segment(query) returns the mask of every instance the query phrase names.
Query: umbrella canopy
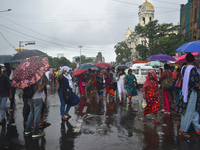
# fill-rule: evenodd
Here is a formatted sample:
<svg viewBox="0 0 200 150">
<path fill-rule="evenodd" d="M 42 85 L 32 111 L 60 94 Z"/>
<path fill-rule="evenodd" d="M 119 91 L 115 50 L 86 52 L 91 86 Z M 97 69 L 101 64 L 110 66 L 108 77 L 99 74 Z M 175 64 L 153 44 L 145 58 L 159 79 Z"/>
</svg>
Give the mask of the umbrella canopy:
<svg viewBox="0 0 200 150">
<path fill-rule="evenodd" d="M 124 65 L 119 65 L 115 68 L 118 70 L 123 70 L 128 69 L 128 67 Z"/>
<path fill-rule="evenodd" d="M 100 62 L 93 65 L 100 67 L 111 68 L 111 65 L 107 63 L 101 62 Z"/>
<path fill-rule="evenodd" d="M 95 67 L 93 64 L 89 63 L 83 63 L 85 64 L 81 64 L 77 69 L 90 69 Z"/>
<path fill-rule="evenodd" d="M 72 73 L 72 75 L 79 75 L 88 70 L 86 69 L 75 69 Z"/>
<path fill-rule="evenodd" d="M 177 60 L 175 59 L 171 56 L 166 55 L 162 54 L 157 54 L 159 55 L 154 55 L 150 56 L 147 60 L 151 60 L 149 61 L 154 60 L 167 61 L 173 61 Z"/>
<path fill-rule="evenodd" d="M 145 65 L 155 67 L 159 67 L 165 65 L 161 62 L 157 61 L 153 61 L 149 62 Z"/>
<path fill-rule="evenodd" d="M 12 60 L 12 55 L 0 55 L 0 63 L 3 63 L 1 64 L 6 63 L 17 63 L 22 61 L 20 60 Z"/>
<path fill-rule="evenodd" d="M 25 50 L 21 52 L 19 52 L 13 56 L 12 60 L 18 60 L 28 58 L 34 56 L 39 56 L 44 55 L 46 54 L 39 50 Z"/>
<path fill-rule="evenodd" d="M 182 64 L 186 62 L 185 58 L 187 54 L 180 56 L 176 61 L 175 63 L 178 64 Z M 196 53 L 191 53 L 195 56 L 196 56 L 200 53 L 194 52 Z"/>
<path fill-rule="evenodd" d="M 176 51 L 183 52 L 200 52 L 200 40 L 197 41 L 189 42 L 182 45 L 180 47 L 176 49 Z"/>
<path fill-rule="evenodd" d="M 30 58 L 21 62 L 18 66 L 14 71 L 13 73 L 13 77 L 12 86 L 23 89 L 30 86 L 31 85 L 39 81 L 43 75 L 48 69 L 49 67 L 48 58 L 46 57 L 40 57 L 34 56 Z"/>
</svg>

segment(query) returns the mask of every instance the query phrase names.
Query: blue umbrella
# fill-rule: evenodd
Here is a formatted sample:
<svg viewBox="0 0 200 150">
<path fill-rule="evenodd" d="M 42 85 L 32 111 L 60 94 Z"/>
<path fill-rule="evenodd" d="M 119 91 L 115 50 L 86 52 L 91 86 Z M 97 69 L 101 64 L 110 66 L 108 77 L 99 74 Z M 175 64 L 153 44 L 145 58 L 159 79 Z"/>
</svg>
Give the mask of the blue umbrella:
<svg viewBox="0 0 200 150">
<path fill-rule="evenodd" d="M 153 61 L 146 64 L 153 67 L 159 66 L 157 67 L 162 66 L 164 65 L 164 64 L 158 61 Z"/>
<path fill-rule="evenodd" d="M 200 40 L 197 41 L 189 42 L 182 45 L 180 47 L 176 49 L 176 51 L 183 52 L 200 52 Z"/>
<path fill-rule="evenodd" d="M 162 54 L 157 54 L 159 55 L 154 55 L 149 57 L 147 60 L 151 60 L 149 61 L 153 60 L 166 61 L 173 61 L 177 60 L 175 59 L 171 56 L 166 55 Z"/>
</svg>

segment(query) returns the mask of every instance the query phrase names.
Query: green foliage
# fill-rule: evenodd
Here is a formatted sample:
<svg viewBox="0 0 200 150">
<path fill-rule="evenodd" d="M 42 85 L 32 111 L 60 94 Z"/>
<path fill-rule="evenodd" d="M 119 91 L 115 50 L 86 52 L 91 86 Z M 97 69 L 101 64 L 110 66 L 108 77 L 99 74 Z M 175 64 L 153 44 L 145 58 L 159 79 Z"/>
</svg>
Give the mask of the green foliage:
<svg viewBox="0 0 200 150">
<path fill-rule="evenodd" d="M 148 48 L 145 46 L 140 44 L 136 46 L 136 51 L 138 51 L 139 55 L 140 56 L 142 60 L 146 60 L 148 56 Z"/>
<path fill-rule="evenodd" d="M 131 60 L 131 48 L 129 48 L 125 41 L 121 41 L 123 42 L 120 42 L 114 46 L 116 55 L 117 55 L 116 60 L 117 63 L 123 63 L 127 62 Z M 124 61 L 125 60 L 127 61 Z"/>
<path fill-rule="evenodd" d="M 171 23 L 167 23 L 159 24 L 157 19 L 148 23 L 147 25 L 143 26 L 142 27 L 139 23 L 135 28 L 135 32 L 148 41 L 148 46 L 149 56 L 157 54 L 162 53 L 169 55 L 173 55 L 175 54 L 175 50 L 185 42 L 183 41 L 182 40 L 182 34 L 175 34 L 175 32 L 179 33 L 178 32 L 180 28 L 180 25 L 174 25 Z"/>
<path fill-rule="evenodd" d="M 81 55 L 81 63 L 89 63 L 93 62 L 93 59 L 91 58 L 87 58 L 83 55 Z"/>
</svg>

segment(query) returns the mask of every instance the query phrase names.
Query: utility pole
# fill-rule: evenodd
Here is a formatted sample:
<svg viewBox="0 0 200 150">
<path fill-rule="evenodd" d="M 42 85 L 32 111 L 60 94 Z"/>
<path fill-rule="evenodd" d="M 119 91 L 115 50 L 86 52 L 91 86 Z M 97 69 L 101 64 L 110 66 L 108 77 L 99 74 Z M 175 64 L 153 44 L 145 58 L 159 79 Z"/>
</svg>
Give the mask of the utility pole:
<svg viewBox="0 0 200 150">
<path fill-rule="evenodd" d="M 81 48 L 84 46 L 78 46 L 80 49 L 80 65 L 81 63 Z"/>
</svg>

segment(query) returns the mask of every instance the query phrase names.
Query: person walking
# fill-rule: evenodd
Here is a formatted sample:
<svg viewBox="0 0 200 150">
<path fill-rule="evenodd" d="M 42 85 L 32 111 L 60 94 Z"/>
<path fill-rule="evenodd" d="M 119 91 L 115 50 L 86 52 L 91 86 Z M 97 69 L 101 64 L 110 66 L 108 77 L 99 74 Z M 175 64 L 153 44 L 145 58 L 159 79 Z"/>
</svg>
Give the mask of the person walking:
<svg viewBox="0 0 200 150">
<path fill-rule="evenodd" d="M 85 95 L 85 90 L 86 84 L 85 77 L 85 73 L 81 73 L 83 74 L 78 75 L 78 83 L 80 95 L 80 97 L 84 97 Z"/>
<path fill-rule="evenodd" d="M 97 82 L 97 88 L 99 97 L 99 101 L 101 101 L 102 103 L 103 99 L 103 93 L 104 89 L 103 84 L 103 76 L 100 71 L 99 69 L 97 72 L 96 78 Z"/>
<path fill-rule="evenodd" d="M 108 72 L 104 74 L 106 89 L 106 99 L 108 94 L 109 96 L 109 100 L 111 100 L 111 95 L 114 95 L 114 91 L 113 88 L 114 90 L 113 83 L 113 75 L 114 74 L 110 73 L 110 68 L 108 68 L 105 70 Z"/>
<path fill-rule="evenodd" d="M 86 79 L 86 88 L 88 100 L 89 104 L 90 102 L 91 101 L 93 96 L 94 96 L 95 92 L 95 86 L 94 82 L 95 78 L 94 80 L 94 75 L 91 69 L 89 69 L 88 72 Z"/>
<path fill-rule="evenodd" d="M 122 101 L 122 97 L 123 95 L 126 91 L 124 87 L 125 87 L 125 74 L 123 70 L 119 70 L 119 71 L 116 78 L 117 80 L 117 85 L 119 97 L 119 102 L 121 105 Z"/>
<path fill-rule="evenodd" d="M 32 133 L 32 138 L 37 138 L 41 137 L 45 135 L 45 132 L 43 132 L 39 131 L 39 129 L 40 117 L 43 106 L 44 92 L 44 88 L 46 85 L 46 84 L 42 82 L 42 77 L 38 82 L 33 85 L 32 85 L 35 92 L 32 98 L 30 99 L 28 99 L 30 107 L 30 112 L 28 117 L 27 126 L 25 131 L 25 135 L 28 135 Z M 32 123 L 34 119 L 34 125 L 33 132 L 31 129 Z"/>
<path fill-rule="evenodd" d="M 200 76 L 195 66 L 194 65 L 195 58 L 194 57 L 191 53 L 188 53 L 186 56 L 186 60 L 187 64 L 185 67 L 184 65 L 181 72 L 182 78 L 183 76 L 182 86 L 180 98 L 176 108 L 176 112 L 181 113 L 181 122 L 179 131 L 179 135 L 183 135 L 185 137 L 189 137 L 191 136 L 187 134 L 187 132 L 191 124 L 192 123 L 197 135 L 200 135 L 200 126 L 199 121 L 200 103 L 199 93 L 200 83 Z"/>
<path fill-rule="evenodd" d="M 133 95 L 134 96 L 138 95 L 136 87 L 137 80 L 135 76 L 135 75 L 132 74 L 132 70 L 130 68 L 128 71 L 128 75 L 125 76 L 125 87 L 127 91 L 128 95 L 129 103 L 130 105 L 132 103 L 131 99 Z"/>
<path fill-rule="evenodd" d="M 5 124 L 6 122 L 6 118 L 5 118 L 7 98 L 9 97 L 9 101 L 10 100 L 12 99 L 12 95 L 10 82 L 8 76 L 7 76 L 2 73 L 2 68 L 0 64 L 0 111 L 1 119 L 0 124 Z"/>
<path fill-rule="evenodd" d="M 148 74 L 148 77 L 147 75 L 146 80 L 143 85 L 142 92 L 144 93 L 143 96 L 143 97 L 146 101 L 147 105 L 144 109 L 144 114 L 143 121 L 146 122 L 146 115 L 152 113 L 153 113 L 154 117 L 154 123 L 157 124 L 161 124 L 161 122 L 159 122 L 157 118 L 157 114 L 160 109 L 160 106 L 158 96 L 159 95 L 158 90 L 158 80 L 155 72 L 154 71 L 150 71 Z"/>
<path fill-rule="evenodd" d="M 171 89 L 165 90 L 163 89 L 163 85 L 162 88 L 162 95 L 161 100 L 163 104 L 163 109 L 160 111 L 167 115 L 170 115 L 170 109 L 169 98 L 172 99 L 173 99 L 172 91 Z M 170 66 L 167 64 L 164 65 L 164 69 L 165 71 L 161 74 L 163 75 L 159 74 L 159 81 L 162 83 L 163 80 L 170 78 L 172 78 L 172 72 L 169 71 Z M 172 100 L 171 103 L 172 106 L 174 104 Z M 167 113 L 165 110 L 167 106 Z"/>
</svg>

